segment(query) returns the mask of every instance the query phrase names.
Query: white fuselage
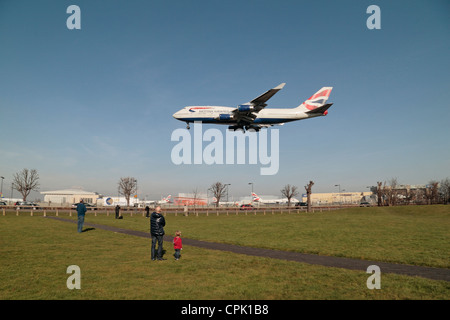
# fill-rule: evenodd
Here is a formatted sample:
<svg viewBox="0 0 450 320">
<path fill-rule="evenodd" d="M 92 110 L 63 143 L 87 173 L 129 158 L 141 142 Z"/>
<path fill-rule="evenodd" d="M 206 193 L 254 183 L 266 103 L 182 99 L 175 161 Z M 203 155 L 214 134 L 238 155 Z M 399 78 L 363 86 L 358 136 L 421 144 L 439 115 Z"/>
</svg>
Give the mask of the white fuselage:
<svg viewBox="0 0 450 320">
<path fill-rule="evenodd" d="M 187 106 L 174 114 L 173 117 L 178 120 L 188 122 L 200 121 L 204 123 L 211 123 L 231 125 L 237 123 L 233 117 L 234 113 L 232 112 L 237 108 L 221 106 Z M 308 114 L 297 108 L 266 108 L 268 109 L 263 109 L 256 114 L 256 118 L 253 122 L 254 124 L 265 125 L 281 124 L 282 123 L 314 117 L 317 114 Z M 228 115 L 228 117 L 223 115 Z"/>
<path fill-rule="evenodd" d="M 282 198 L 278 199 L 261 199 L 252 201 L 255 203 L 266 204 L 281 204 L 288 203 L 288 199 L 286 198 Z M 291 203 L 299 202 L 298 199 L 294 198 L 291 198 Z"/>
<path fill-rule="evenodd" d="M 257 131 L 262 128 L 293 121 L 327 115 L 328 109 L 332 104 L 326 104 L 326 103 L 333 87 L 323 87 L 308 99 L 296 108 L 266 108 L 268 100 L 275 94 L 284 87 L 285 83 L 281 84 L 267 91 L 256 98 L 244 104 L 239 105 L 236 107 L 214 106 L 187 106 L 172 115 L 174 118 L 187 123 L 187 129 L 189 129 L 189 123 L 197 122 L 219 124 L 230 125 L 229 129 L 237 130 L 238 129 L 253 129 Z"/>
</svg>

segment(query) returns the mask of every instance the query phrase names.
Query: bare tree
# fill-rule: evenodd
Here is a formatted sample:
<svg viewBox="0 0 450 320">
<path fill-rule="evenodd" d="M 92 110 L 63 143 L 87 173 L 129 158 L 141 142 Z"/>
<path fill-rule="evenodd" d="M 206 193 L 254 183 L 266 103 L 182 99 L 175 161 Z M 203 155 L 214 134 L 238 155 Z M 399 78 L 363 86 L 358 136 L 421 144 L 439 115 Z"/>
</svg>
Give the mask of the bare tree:
<svg viewBox="0 0 450 320">
<path fill-rule="evenodd" d="M 310 199 L 311 194 L 311 190 L 314 183 L 315 182 L 311 181 L 309 183 L 305 188 L 307 195 L 307 212 L 310 212 L 311 210 L 311 197 Z"/>
<path fill-rule="evenodd" d="M 443 199 L 443 203 L 446 204 L 450 201 L 450 179 L 448 178 L 444 179 L 443 179 L 440 184 L 440 188 L 439 189 Z"/>
<path fill-rule="evenodd" d="M 427 204 L 434 204 L 438 202 L 438 189 L 439 183 L 436 181 L 433 180 L 429 182 L 426 189 L 425 190 L 425 195 L 427 202 Z"/>
<path fill-rule="evenodd" d="M 422 204 L 424 203 L 424 199 L 426 199 L 425 193 L 424 189 L 416 189 L 414 193 L 414 203 L 417 204 Z"/>
<path fill-rule="evenodd" d="M 388 185 L 387 186 L 386 181 L 384 181 L 383 187 L 381 192 L 382 194 L 383 207 L 384 206 L 389 206 L 390 189 Z"/>
<path fill-rule="evenodd" d="M 27 196 L 29 195 L 31 191 L 37 191 L 39 186 L 38 179 L 39 181 L 39 176 L 36 169 L 32 169 L 30 170 L 25 168 L 21 171 L 13 175 L 13 188 L 21 193 L 23 197 L 23 201 L 26 201 Z"/>
<path fill-rule="evenodd" d="M 415 190 L 412 190 L 408 185 L 405 189 L 405 200 L 406 204 L 409 204 L 413 202 L 414 201 L 417 194 L 416 194 Z"/>
<path fill-rule="evenodd" d="M 193 197 L 193 201 L 194 215 L 196 212 L 196 206 L 199 193 L 198 188 L 196 188 L 192 191 Z"/>
<path fill-rule="evenodd" d="M 394 206 L 397 205 L 399 191 L 398 193 L 398 185 L 397 178 L 391 178 L 389 182 L 390 187 L 389 198 L 389 204 L 390 206 Z"/>
<path fill-rule="evenodd" d="M 286 184 L 281 191 L 282 196 L 286 197 L 288 201 L 288 207 L 290 206 L 291 200 L 291 199 L 297 195 L 298 195 L 297 187 L 295 186 L 291 186 L 290 184 Z"/>
<path fill-rule="evenodd" d="M 424 196 L 426 200 L 426 204 L 429 205 L 431 204 L 431 189 L 427 187 L 427 188 L 424 189 Z"/>
<path fill-rule="evenodd" d="M 391 178 L 388 183 L 384 182 L 384 185 L 381 192 L 382 192 L 382 197 L 384 200 L 384 205 L 390 206 L 394 206 L 397 204 L 399 192 L 398 189 L 398 185 L 397 178 Z"/>
<path fill-rule="evenodd" d="M 220 182 L 215 182 L 217 183 L 212 184 L 210 188 L 209 189 L 212 193 L 213 195 L 216 199 L 216 207 L 220 206 L 219 205 L 220 199 L 225 196 L 226 192 L 226 189 L 227 185 Z"/>
<path fill-rule="evenodd" d="M 136 193 L 137 189 L 137 180 L 133 177 L 123 177 L 119 179 L 118 185 L 119 193 L 124 196 L 127 202 L 127 206 L 129 206 L 129 205 L 131 194 Z"/>
<path fill-rule="evenodd" d="M 378 206 L 382 206 L 383 204 L 382 199 L 383 199 L 382 182 L 377 182 L 377 202 Z"/>
</svg>

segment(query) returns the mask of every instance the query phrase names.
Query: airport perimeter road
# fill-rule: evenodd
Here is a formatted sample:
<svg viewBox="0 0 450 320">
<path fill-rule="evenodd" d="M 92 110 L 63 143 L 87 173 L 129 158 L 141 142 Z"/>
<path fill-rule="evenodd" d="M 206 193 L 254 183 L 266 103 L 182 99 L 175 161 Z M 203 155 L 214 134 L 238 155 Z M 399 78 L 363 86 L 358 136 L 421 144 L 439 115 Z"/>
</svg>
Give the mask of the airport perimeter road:
<svg viewBox="0 0 450 320">
<path fill-rule="evenodd" d="M 372 261 L 366 260 L 327 256 L 277 250 L 257 248 L 212 242 L 183 238 L 183 244 L 208 249 L 225 251 L 240 254 L 293 261 L 310 264 L 323 266 L 365 271 L 371 265 L 376 265 L 381 269 L 383 273 L 390 273 L 421 277 L 436 280 L 450 281 L 450 269 L 419 266 Z M 96 228 L 140 237 L 151 238 L 149 232 L 144 232 L 85 222 L 84 225 Z M 66 222 L 77 223 L 77 221 L 58 217 L 44 217 L 46 218 Z M 168 236 L 164 236 L 165 241 L 172 241 L 174 237 Z"/>
</svg>

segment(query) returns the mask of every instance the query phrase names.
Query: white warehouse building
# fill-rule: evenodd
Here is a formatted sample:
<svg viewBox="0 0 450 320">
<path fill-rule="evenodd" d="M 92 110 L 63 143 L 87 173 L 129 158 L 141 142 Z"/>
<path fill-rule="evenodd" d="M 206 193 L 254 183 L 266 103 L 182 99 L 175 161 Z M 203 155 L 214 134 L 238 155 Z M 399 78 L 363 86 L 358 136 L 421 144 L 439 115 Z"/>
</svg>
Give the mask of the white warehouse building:
<svg viewBox="0 0 450 320">
<path fill-rule="evenodd" d="M 44 195 L 44 202 L 51 204 L 71 204 L 79 202 L 82 198 L 85 203 L 96 204 L 98 199 L 102 197 L 98 193 L 94 192 L 85 191 L 80 189 L 66 189 L 62 190 L 48 191 L 39 192 Z"/>
</svg>

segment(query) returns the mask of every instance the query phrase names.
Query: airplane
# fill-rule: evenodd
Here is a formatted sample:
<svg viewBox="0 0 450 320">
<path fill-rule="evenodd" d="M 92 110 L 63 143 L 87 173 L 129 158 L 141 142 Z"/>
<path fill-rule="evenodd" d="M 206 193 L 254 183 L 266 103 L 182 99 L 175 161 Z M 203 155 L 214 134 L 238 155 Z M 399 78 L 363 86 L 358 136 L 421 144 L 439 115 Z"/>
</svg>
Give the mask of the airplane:
<svg viewBox="0 0 450 320">
<path fill-rule="evenodd" d="M 170 198 L 171 200 L 171 195 L 166 196 L 168 197 L 162 199 L 162 200 L 155 202 L 158 204 L 164 204 L 169 203 L 171 202 Z"/>
<path fill-rule="evenodd" d="M 266 128 L 275 125 L 284 125 L 284 123 L 321 116 L 326 116 L 332 103 L 326 103 L 333 88 L 331 87 L 323 87 L 308 99 L 295 108 L 264 108 L 267 106 L 266 102 L 286 85 L 282 82 L 281 84 L 267 91 L 253 100 L 235 107 L 217 106 L 187 106 L 173 114 L 174 119 L 186 122 L 188 130 L 190 128 L 189 123 L 198 122 L 216 124 L 229 125 L 228 129 L 233 131 L 240 130 L 244 131 L 251 129 L 258 131 L 262 128 Z"/>
<path fill-rule="evenodd" d="M 170 203 L 171 195 L 166 196 L 168 197 L 161 199 L 163 200 L 147 200 L 143 202 L 147 205 L 162 204 Z"/>
<path fill-rule="evenodd" d="M 262 204 L 281 204 L 288 203 L 288 199 L 287 198 L 271 199 L 263 199 L 259 197 L 256 193 L 252 193 L 252 201 L 255 202 Z M 289 202 L 294 203 L 298 202 L 300 201 L 294 198 L 291 198 L 291 201 Z"/>
<path fill-rule="evenodd" d="M 239 201 L 220 201 L 219 204 L 219 206 L 237 206 L 239 205 Z M 215 197 L 213 197 L 212 203 L 216 205 L 217 203 L 217 198 Z"/>
</svg>

